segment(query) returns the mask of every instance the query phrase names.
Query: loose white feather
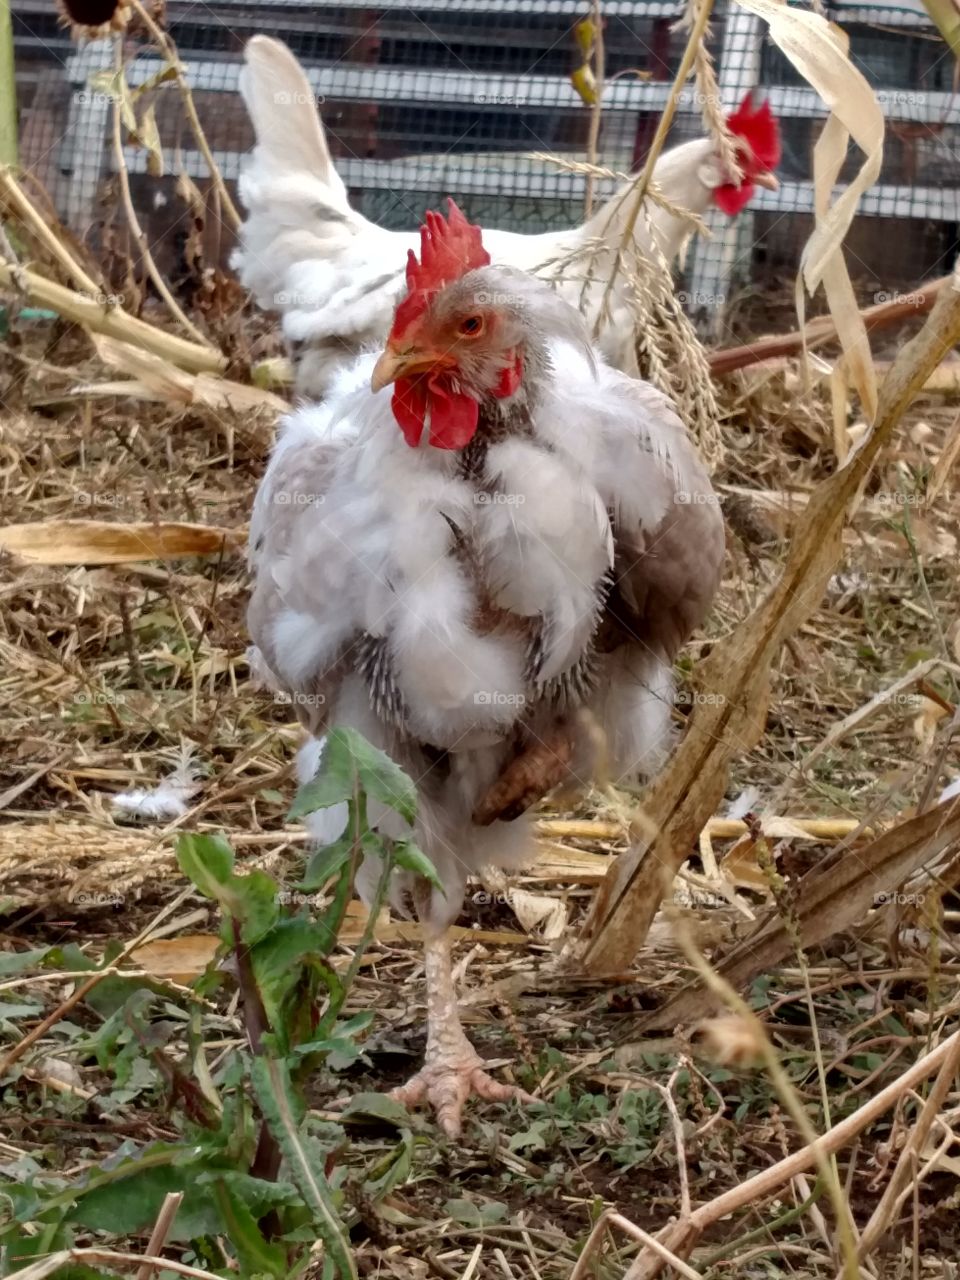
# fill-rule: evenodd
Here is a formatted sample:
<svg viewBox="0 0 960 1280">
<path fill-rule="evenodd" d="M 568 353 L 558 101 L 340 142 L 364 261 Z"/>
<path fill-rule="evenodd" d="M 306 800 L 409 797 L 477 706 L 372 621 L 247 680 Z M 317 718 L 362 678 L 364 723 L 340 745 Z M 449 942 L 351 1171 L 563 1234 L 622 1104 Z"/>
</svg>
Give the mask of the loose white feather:
<svg viewBox="0 0 960 1280">
<path fill-rule="evenodd" d="M 200 784 L 196 777 L 191 746 L 184 746 L 180 760 L 173 771 L 152 788 L 138 788 L 111 796 L 111 802 L 114 808 L 125 814 L 146 820 L 183 818 L 189 810 L 189 802 L 199 789 Z"/>
</svg>

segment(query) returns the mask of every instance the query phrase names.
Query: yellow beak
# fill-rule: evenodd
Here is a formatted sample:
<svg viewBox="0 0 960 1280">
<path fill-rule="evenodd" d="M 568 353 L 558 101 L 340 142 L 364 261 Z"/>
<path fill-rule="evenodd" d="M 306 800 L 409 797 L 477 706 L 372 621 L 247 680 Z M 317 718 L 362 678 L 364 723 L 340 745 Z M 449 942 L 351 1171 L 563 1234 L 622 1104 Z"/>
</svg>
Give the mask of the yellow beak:
<svg viewBox="0 0 960 1280">
<path fill-rule="evenodd" d="M 374 367 L 371 377 L 371 388 L 375 393 L 395 381 L 402 376 L 409 366 L 404 354 L 387 347 L 381 354 Z"/>
<path fill-rule="evenodd" d="M 754 179 L 755 184 L 771 191 L 778 191 L 780 188 L 780 182 L 772 172 L 766 171 L 755 176 Z"/>
<path fill-rule="evenodd" d="M 377 361 L 371 375 L 371 388 L 374 392 L 378 391 L 402 377 L 412 376 L 433 370 L 456 367 L 456 359 L 451 355 L 438 352 L 412 348 L 400 352 L 388 344 Z"/>
</svg>

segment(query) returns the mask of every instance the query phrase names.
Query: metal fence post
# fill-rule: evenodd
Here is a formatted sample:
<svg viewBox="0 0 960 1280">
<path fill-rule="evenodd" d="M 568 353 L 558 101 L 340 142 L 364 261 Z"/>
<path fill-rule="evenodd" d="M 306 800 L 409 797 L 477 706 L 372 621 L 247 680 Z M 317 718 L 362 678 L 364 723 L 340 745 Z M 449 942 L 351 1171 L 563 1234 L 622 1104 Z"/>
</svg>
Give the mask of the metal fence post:
<svg viewBox="0 0 960 1280">
<path fill-rule="evenodd" d="M 701 321 L 701 327 L 712 337 L 719 337 L 722 330 L 724 313 L 736 275 L 750 268 L 750 249 L 753 243 L 754 216 L 749 208 L 732 220 L 718 210 L 712 208 L 706 219 L 713 235 L 710 240 L 697 240 L 690 276 L 688 311 Z M 724 108 L 731 111 L 759 81 L 762 21 L 729 0 L 718 75 Z"/>
<path fill-rule="evenodd" d="M 0 164 L 16 166 L 18 157 L 18 131 L 17 98 L 14 64 L 11 0 L 0 0 Z"/>
<path fill-rule="evenodd" d="M 70 227 L 86 228 L 90 221 L 103 172 L 111 102 L 109 94 L 90 88 L 91 76 L 112 65 L 112 42 L 107 39 L 91 42 L 67 62 L 67 74 L 71 95 L 68 121 L 60 152 L 58 185 L 55 198 L 59 214 Z"/>
</svg>

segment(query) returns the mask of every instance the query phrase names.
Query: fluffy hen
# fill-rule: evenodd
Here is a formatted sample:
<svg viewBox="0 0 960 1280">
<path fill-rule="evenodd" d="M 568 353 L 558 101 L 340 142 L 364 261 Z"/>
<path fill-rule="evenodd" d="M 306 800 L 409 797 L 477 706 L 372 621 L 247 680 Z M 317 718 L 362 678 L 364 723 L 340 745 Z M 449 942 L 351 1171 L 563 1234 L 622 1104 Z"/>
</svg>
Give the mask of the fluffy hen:
<svg viewBox="0 0 960 1280">
<path fill-rule="evenodd" d="M 254 586 L 248 617 L 260 664 L 290 694 L 311 736 L 298 761 L 302 780 L 314 776 L 326 727 L 349 725 L 392 756 L 418 784 L 417 839 L 440 873 L 443 893 L 408 877 L 397 880 L 394 905 L 412 901 L 425 929 L 428 1030 L 425 1068 L 396 1096 L 433 1102 L 444 1129 L 455 1134 L 468 1093 L 503 1099 L 516 1091 L 490 1078 L 459 1024 L 446 931 L 459 912 L 467 876 L 484 865 L 518 866 L 532 853 L 528 806 L 557 782 L 588 782 L 599 722 L 606 742 L 606 769 L 629 782 L 657 770 L 670 743 L 674 656 L 709 608 L 720 577 L 724 548 L 723 520 L 707 475 L 668 399 L 648 385 L 611 369 L 593 348 L 581 316 L 541 280 L 491 264 L 483 239 L 451 202 L 449 219 L 431 213 L 405 269 L 406 289 L 382 353 L 361 356 L 335 380 L 324 404 L 300 407 L 286 418 L 256 500 L 250 535 Z M 346 813 L 329 810 L 314 816 L 316 837 L 329 842 L 342 834 Z M 393 814 L 372 808 L 370 817 L 389 836 Z"/>
<path fill-rule="evenodd" d="M 416 233 L 383 230 L 351 207 L 344 184 L 334 167 L 309 81 L 291 50 L 275 39 L 257 35 L 246 46 L 241 89 L 258 141 L 242 172 L 238 188 L 247 213 L 232 264 L 261 307 L 281 312 L 283 330 L 296 364 L 298 392 L 311 398 L 325 395 L 338 371 L 361 350 L 384 339 L 405 284 L 401 265 L 408 249 L 416 248 Z M 484 241 L 494 263 L 553 278 L 561 295 L 584 312 L 592 332 L 602 314 L 598 346 L 610 363 L 626 372 L 635 370 L 632 311 L 625 277 L 603 306 L 606 287 L 633 203 L 618 193 L 580 227 L 532 235 L 485 229 Z M 732 217 L 746 206 L 758 186 L 777 187 L 773 172 L 780 160 L 779 129 L 767 103 L 756 107 L 749 95 L 727 121 L 737 142 L 742 175 L 729 173 L 711 138 L 696 139 L 667 151 L 659 158 L 652 177 L 670 204 L 700 217 L 713 205 Z M 671 264 L 692 232 L 692 220 L 650 202 L 632 232 L 638 251 L 649 258 L 655 249 Z M 593 243 L 599 246 L 597 253 L 580 252 Z"/>
</svg>

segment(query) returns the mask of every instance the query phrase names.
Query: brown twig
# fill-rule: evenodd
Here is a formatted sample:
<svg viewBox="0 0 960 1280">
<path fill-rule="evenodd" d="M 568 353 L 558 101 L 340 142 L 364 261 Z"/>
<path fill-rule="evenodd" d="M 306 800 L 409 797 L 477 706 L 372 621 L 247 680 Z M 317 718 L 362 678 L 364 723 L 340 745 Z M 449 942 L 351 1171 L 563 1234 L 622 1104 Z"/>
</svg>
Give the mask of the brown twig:
<svg viewBox="0 0 960 1280">
<path fill-rule="evenodd" d="M 761 338 L 746 344 L 713 352 L 707 357 L 711 373 L 716 378 L 768 359 L 799 354 L 804 347 L 811 348 L 839 339 L 837 328 L 832 316 L 823 316 L 809 322 L 803 329 L 786 334 Z M 952 276 L 945 276 L 906 296 L 866 308 L 861 314 L 868 332 L 890 326 L 915 315 L 921 315 L 930 310 L 941 290 L 952 280 Z"/>
<path fill-rule="evenodd" d="M 184 1192 L 170 1192 L 166 1196 L 162 1204 L 146 1248 L 146 1255 L 159 1258 L 184 1196 Z M 136 1272 L 136 1280 L 149 1280 L 158 1265 L 154 1262 L 145 1262 Z"/>
<path fill-rule="evenodd" d="M 16 1272 L 19 1280 L 42 1280 L 70 1262 L 139 1264 L 141 1268 L 148 1267 L 152 1270 L 166 1270 L 197 1280 L 220 1280 L 214 1273 L 184 1264 L 174 1260 L 150 1255 L 140 1255 L 96 1247 L 64 1249 L 46 1256 Z"/>
<path fill-rule="evenodd" d="M 702 1280 L 702 1276 L 656 1238 L 651 1236 L 619 1213 L 608 1208 L 598 1219 L 570 1276 L 570 1280 L 586 1280 L 588 1264 L 600 1245 L 609 1228 L 615 1226 L 657 1254 L 661 1264 L 668 1264 L 687 1280 Z"/>
</svg>

